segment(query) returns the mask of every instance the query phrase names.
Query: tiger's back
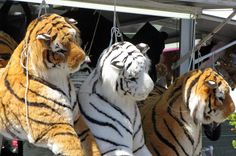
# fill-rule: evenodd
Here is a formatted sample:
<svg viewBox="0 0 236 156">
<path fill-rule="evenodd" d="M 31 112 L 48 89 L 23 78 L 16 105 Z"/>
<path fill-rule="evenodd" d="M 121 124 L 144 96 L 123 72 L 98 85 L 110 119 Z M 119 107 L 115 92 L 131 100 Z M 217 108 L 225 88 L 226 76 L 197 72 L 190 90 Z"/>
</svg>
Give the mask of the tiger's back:
<svg viewBox="0 0 236 156">
<path fill-rule="evenodd" d="M 142 118 L 142 122 L 147 145 L 153 155 L 169 156 L 186 155 L 192 155 L 196 156 L 201 154 L 201 135 L 202 123 L 207 124 L 214 122 L 220 123 L 224 121 L 230 114 L 234 112 L 235 107 L 230 95 L 230 88 L 225 80 L 211 69 L 207 69 L 204 71 L 196 70 L 188 73 L 176 79 L 172 85 L 165 91 L 163 95 L 158 98 L 155 102 L 147 104 L 140 108 Z"/>
</svg>

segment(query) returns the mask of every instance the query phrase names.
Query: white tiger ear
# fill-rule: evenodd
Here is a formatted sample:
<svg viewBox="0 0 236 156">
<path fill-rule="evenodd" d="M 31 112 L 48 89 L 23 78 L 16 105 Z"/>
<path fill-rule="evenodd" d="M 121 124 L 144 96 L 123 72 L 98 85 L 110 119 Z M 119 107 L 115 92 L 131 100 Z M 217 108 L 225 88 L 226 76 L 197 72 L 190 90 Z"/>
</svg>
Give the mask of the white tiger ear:
<svg viewBox="0 0 236 156">
<path fill-rule="evenodd" d="M 205 82 L 208 87 L 212 89 L 216 89 L 218 86 L 215 81 L 210 80 Z"/>
<path fill-rule="evenodd" d="M 36 39 L 43 40 L 50 40 L 50 35 L 48 34 L 39 34 L 41 35 L 37 35 Z"/>
<path fill-rule="evenodd" d="M 111 65 L 117 68 L 118 69 L 123 69 L 124 67 L 124 63 L 119 61 L 113 61 L 112 60 Z"/>
<path fill-rule="evenodd" d="M 141 53 L 145 54 L 150 48 L 148 45 L 149 44 L 142 43 L 140 43 L 136 45 L 136 48 L 140 50 Z"/>
<path fill-rule="evenodd" d="M 75 19 L 71 18 L 68 19 L 69 23 L 73 24 L 77 24 L 78 23 Z"/>
</svg>

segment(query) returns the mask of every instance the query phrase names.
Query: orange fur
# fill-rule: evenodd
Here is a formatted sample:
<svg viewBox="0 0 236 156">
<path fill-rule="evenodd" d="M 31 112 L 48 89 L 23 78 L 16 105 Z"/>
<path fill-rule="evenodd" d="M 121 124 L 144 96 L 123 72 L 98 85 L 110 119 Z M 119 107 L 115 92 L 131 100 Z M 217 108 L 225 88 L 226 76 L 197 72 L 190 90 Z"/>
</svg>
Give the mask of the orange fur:
<svg viewBox="0 0 236 156">
<path fill-rule="evenodd" d="M 73 90 L 68 81 L 67 76 L 79 69 L 80 65 L 85 60 L 85 54 L 80 46 L 79 31 L 74 25 L 69 23 L 65 18 L 55 14 L 50 15 L 45 15 L 35 20 L 29 25 L 26 35 L 24 39 L 15 50 L 7 66 L 1 71 L 0 82 L 0 130 L 3 135 L 10 137 L 16 137 L 20 139 L 26 139 L 33 144 L 49 148 L 56 154 L 60 154 L 70 156 L 81 156 L 85 155 L 81 143 L 73 126 L 73 123 L 78 115 L 78 105 L 72 101 L 78 101 Z M 29 74 L 28 80 L 27 107 L 25 103 L 25 96 L 27 77 L 27 71 L 21 65 L 21 61 L 28 68 Z M 56 51 L 52 46 L 56 45 L 58 41 L 61 47 L 59 50 L 63 49 L 63 51 Z M 37 38 L 40 35 L 48 34 L 49 39 Z M 80 127 L 86 128 L 82 121 Z M 28 113 L 29 126 L 27 124 L 27 115 Z M 27 63 L 27 58 L 24 54 L 28 55 L 28 66 Z M 28 105 L 28 112 L 25 112 Z M 73 34 L 70 30 L 74 30 Z M 91 135 L 89 131 L 88 135 Z"/>
<path fill-rule="evenodd" d="M 155 93 L 151 93 L 154 97 L 152 97 L 153 101 L 147 98 L 147 101 L 144 101 L 144 105 L 140 108 L 144 132 L 147 146 L 154 156 L 157 155 L 165 156 L 186 155 L 198 155 L 201 151 L 201 124 L 215 122 L 222 123 L 230 114 L 234 112 L 235 108 L 234 104 L 230 96 L 230 88 L 227 82 L 218 74 L 209 68 L 203 71 L 199 70 L 192 71 L 176 79 L 172 85 L 161 95 L 158 93 L 156 99 L 155 97 Z M 223 101 L 220 101 L 216 94 L 217 90 L 220 90 L 224 95 Z M 214 85 L 206 84 L 211 81 Z M 203 110 L 202 115 L 200 110 Z M 215 110 L 216 114 L 213 113 Z M 219 117 L 218 115 L 222 113 Z"/>
<path fill-rule="evenodd" d="M 17 45 L 16 41 L 7 34 L 5 33 L 6 32 L 0 31 L 0 68 L 2 68 L 6 66 L 8 62 L 10 57 L 14 50 L 17 46 Z"/>
</svg>

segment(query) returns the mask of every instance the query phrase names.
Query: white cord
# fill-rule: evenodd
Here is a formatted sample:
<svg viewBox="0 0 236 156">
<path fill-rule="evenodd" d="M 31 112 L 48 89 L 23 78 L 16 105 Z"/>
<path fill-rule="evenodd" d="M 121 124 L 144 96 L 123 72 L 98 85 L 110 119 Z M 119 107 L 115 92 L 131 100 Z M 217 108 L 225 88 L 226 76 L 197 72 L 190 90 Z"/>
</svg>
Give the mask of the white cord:
<svg viewBox="0 0 236 156">
<path fill-rule="evenodd" d="M 21 54 L 20 63 L 22 67 L 26 70 L 26 86 L 24 98 L 25 108 L 26 106 L 25 116 L 28 129 L 30 135 L 32 139 L 34 138 L 33 135 L 32 130 L 30 125 L 29 116 L 28 102 L 27 97 L 29 85 L 29 73 L 28 66 L 29 68 L 28 59 L 29 55 L 28 50 L 26 47 L 27 47 L 27 45 L 25 42 L 23 50 Z M 23 60 L 24 62 L 24 58 L 26 58 L 26 65 L 24 65 Z"/>
<path fill-rule="evenodd" d="M 116 13 L 116 0 L 114 0 L 114 7 L 113 22 L 113 27 L 111 29 L 111 37 L 109 47 L 112 45 L 113 41 L 113 35 L 115 35 L 115 44 L 117 42 L 117 38 L 122 36 L 121 35 L 119 28 L 117 27 L 116 18 L 117 18 Z"/>
<path fill-rule="evenodd" d="M 87 55 L 89 58 L 89 55 L 91 51 L 94 40 L 96 32 L 97 32 L 98 22 L 99 24 L 101 14 L 101 10 L 100 9 L 97 21 L 95 26 L 94 31 L 90 45 L 89 49 L 88 50 Z"/>
</svg>

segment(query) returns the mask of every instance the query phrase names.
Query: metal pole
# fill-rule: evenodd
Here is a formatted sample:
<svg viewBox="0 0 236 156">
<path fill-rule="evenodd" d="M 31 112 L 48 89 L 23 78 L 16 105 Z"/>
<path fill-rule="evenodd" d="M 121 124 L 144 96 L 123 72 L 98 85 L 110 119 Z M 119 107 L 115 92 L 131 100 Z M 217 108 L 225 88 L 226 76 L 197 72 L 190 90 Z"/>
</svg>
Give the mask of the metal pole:
<svg viewBox="0 0 236 156">
<path fill-rule="evenodd" d="M 223 25 L 224 27 L 226 23 L 227 24 L 236 14 L 236 10 L 234 10 L 223 22 L 218 25 L 215 29 L 199 42 L 199 44 L 195 47 L 193 51 L 190 51 L 180 58 L 177 62 L 172 65 L 172 69 L 175 69 L 187 59 L 193 54 L 191 53 L 195 53 L 195 51 L 199 50 L 204 43 L 215 35 L 219 30 L 223 28 Z"/>
</svg>

